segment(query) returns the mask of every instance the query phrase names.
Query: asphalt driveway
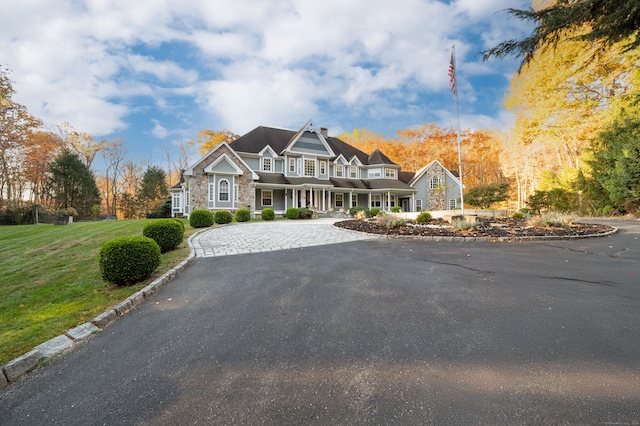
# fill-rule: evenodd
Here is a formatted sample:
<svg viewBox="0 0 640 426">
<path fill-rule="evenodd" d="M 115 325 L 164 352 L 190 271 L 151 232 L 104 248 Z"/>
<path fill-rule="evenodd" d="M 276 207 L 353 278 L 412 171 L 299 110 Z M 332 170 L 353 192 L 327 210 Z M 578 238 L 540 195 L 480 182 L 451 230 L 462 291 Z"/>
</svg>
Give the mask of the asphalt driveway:
<svg viewBox="0 0 640 426">
<path fill-rule="evenodd" d="M 612 237 L 572 241 L 512 243 L 429 242 L 377 239 L 270 252 L 198 259 L 142 306 L 0 393 L 0 421 L 3 425 L 198 424 L 640 424 L 640 221 L 619 221 L 622 231 Z"/>
</svg>

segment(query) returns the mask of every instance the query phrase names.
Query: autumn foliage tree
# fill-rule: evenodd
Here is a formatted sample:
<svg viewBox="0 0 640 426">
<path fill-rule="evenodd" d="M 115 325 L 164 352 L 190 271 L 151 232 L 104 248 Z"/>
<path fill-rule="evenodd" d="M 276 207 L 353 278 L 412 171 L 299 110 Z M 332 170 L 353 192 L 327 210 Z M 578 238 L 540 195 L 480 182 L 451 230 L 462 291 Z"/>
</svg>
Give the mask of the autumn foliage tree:
<svg viewBox="0 0 640 426">
<path fill-rule="evenodd" d="M 199 151 L 200 155 L 204 156 L 212 149 L 219 144 L 225 142 L 229 143 L 239 138 L 240 136 L 228 130 L 209 130 L 205 129 L 198 133 L 196 139 L 188 142 L 188 145 L 193 146 L 197 146 Z"/>
</svg>

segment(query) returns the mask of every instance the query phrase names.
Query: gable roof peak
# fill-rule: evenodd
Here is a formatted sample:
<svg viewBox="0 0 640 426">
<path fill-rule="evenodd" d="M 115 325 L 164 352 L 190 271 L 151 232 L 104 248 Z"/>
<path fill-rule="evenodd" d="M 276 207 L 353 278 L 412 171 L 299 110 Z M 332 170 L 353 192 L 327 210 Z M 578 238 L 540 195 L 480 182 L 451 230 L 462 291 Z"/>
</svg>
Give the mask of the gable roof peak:
<svg viewBox="0 0 640 426">
<path fill-rule="evenodd" d="M 384 154 L 377 148 L 369 155 L 368 160 L 368 164 L 372 165 L 375 164 L 386 164 L 395 165 L 397 164 L 392 161 Z"/>
</svg>

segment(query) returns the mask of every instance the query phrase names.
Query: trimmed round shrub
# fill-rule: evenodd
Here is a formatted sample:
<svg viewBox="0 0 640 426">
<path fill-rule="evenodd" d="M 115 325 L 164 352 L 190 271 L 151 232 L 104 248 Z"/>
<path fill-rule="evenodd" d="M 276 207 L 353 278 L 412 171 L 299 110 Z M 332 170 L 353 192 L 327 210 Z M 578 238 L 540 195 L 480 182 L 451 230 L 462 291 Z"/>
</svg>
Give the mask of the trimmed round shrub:
<svg viewBox="0 0 640 426">
<path fill-rule="evenodd" d="M 161 253 L 160 248 L 156 242 L 152 239 L 144 236 L 129 236 L 112 239 L 103 244 L 99 253 L 99 262 L 102 278 L 108 282 L 119 285 L 125 285 L 134 283 L 141 280 L 156 270 L 161 263 Z"/>
<path fill-rule="evenodd" d="M 275 213 L 273 209 L 271 208 L 263 208 L 261 212 L 262 219 L 266 221 L 271 221 L 275 219 Z"/>
<path fill-rule="evenodd" d="M 246 222 L 250 221 L 251 217 L 251 214 L 249 210 L 244 208 L 240 208 L 242 209 L 238 209 L 235 213 L 235 220 L 238 222 Z"/>
<path fill-rule="evenodd" d="M 183 240 L 184 234 L 183 226 L 172 219 L 158 219 L 148 222 L 143 229 L 143 235 L 154 240 L 158 245 L 162 253 L 175 249 Z"/>
<path fill-rule="evenodd" d="M 367 215 L 369 210 L 364 207 L 360 206 L 354 206 L 356 207 L 351 207 L 349 210 L 349 214 L 354 217 L 356 217 L 358 213 L 364 211 Z"/>
<path fill-rule="evenodd" d="M 400 213 L 401 211 L 401 206 L 394 206 L 391 211 L 394 213 Z"/>
<path fill-rule="evenodd" d="M 525 217 L 525 215 L 523 213 L 519 212 L 514 212 L 512 216 L 513 219 L 524 219 Z"/>
<path fill-rule="evenodd" d="M 232 215 L 229 211 L 225 210 L 219 210 L 215 212 L 214 217 L 214 222 L 217 224 L 226 224 L 230 223 L 233 219 Z"/>
<path fill-rule="evenodd" d="M 289 219 L 299 219 L 300 217 L 300 210 L 297 208 L 288 208 L 286 212 L 286 217 Z"/>
<path fill-rule="evenodd" d="M 177 218 L 173 218 L 170 220 L 173 220 L 180 225 L 184 233 L 185 230 L 185 226 L 183 220 Z"/>
<path fill-rule="evenodd" d="M 432 221 L 433 219 L 430 213 L 426 211 L 423 211 L 417 216 L 416 221 L 418 223 L 427 223 Z"/>
<path fill-rule="evenodd" d="M 190 225 L 194 228 L 202 228 L 212 226 L 214 222 L 214 217 L 212 213 L 208 210 L 203 209 L 199 209 L 191 212 L 189 216 Z"/>
<path fill-rule="evenodd" d="M 380 213 L 380 209 L 374 207 L 370 209 L 370 213 L 371 217 L 376 217 Z"/>
<path fill-rule="evenodd" d="M 307 219 L 312 217 L 313 213 L 313 211 L 307 208 L 300 208 L 299 211 L 299 218 L 302 219 Z"/>
</svg>

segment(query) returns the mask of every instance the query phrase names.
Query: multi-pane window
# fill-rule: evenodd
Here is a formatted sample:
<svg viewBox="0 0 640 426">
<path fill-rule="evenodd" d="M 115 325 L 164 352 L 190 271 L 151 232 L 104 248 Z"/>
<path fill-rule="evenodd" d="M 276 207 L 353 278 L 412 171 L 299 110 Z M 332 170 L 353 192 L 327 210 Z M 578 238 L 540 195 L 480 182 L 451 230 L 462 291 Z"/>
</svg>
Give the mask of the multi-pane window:
<svg viewBox="0 0 640 426">
<path fill-rule="evenodd" d="M 239 186 L 240 185 L 236 184 L 234 186 L 234 202 L 236 202 L 236 204 L 239 200 Z"/>
<path fill-rule="evenodd" d="M 262 195 L 262 205 L 265 206 L 272 206 L 273 204 L 273 191 L 271 190 L 263 190 L 261 191 Z"/>
<path fill-rule="evenodd" d="M 218 186 L 218 200 L 222 202 L 230 201 L 229 200 L 229 181 L 225 179 L 223 179 L 219 181 Z"/>
<path fill-rule="evenodd" d="M 263 157 L 263 160 L 262 171 L 269 172 L 270 172 L 274 169 L 272 168 L 273 164 L 272 158 L 267 157 Z"/>
<path fill-rule="evenodd" d="M 385 177 L 388 178 L 396 178 L 396 170 L 391 168 L 385 168 Z"/>
<path fill-rule="evenodd" d="M 356 165 L 350 167 L 350 177 L 355 179 L 356 177 L 357 179 L 357 172 L 358 170 Z"/>
<path fill-rule="evenodd" d="M 343 165 L 336 165 L 335 168 L 335 176 L 340 178 L 343 177 Z"/>
<path fill-rule="evenodd" d="M 439 189 L 442 185 L 442 179 L 438 176 L 433 176 L 430 182 L 430 188 L 433 189 Z"/>
<path fill-rule="evenodd" d="M 356 207 L 358 204 L 358 195 L 356 194 L 352 194 L 351 205 L 351 207 Z"/>
<path fill-rule="evenodd" d="M 304 175 L 310 177 L 315 177 L 315 168 L 316 164 L 315 160 L 311 159 L 305 159 L 304 162 Z"/>
<path fill-rule="evenodd" d="M 382 198 L 381 194 L 372 194 L 371 197 L 371 207 L 375 207 L 380 208 L 382 205 Z"/>
<path fill-rule="evenodd" d="M 320 161 L 320 173 L 321 175 L 325 175 L 326 173 L 326 161 Z"/>
<path fill-rule="evenodd" d="M 172 197 L 174 211 L 180 208 L 180 194 L 176 193 L 174 193 Z"/>
<path fill-rule="evenodd" d="M 296 169 L 296 159 L 294 158 L 290 158 L 289 161 L 289 172 L 291 173 L 295 173 Z"/>
<path fill-rule="evenodd" d="M 344 194 L 339 193 L 341 194 L 336 193 L 335 196 L 335 207 L 338 208 L 342 208 L 344 204 L 343 205 L 344 198 Z"/>
<path fill-rule="evenodd" d="M 457 206 L 456 199 L 449 199 L 449 209 L 452 210 L 456 208 Z"/>
<path fill-rule="evenodd" d="M 423 200 L 421 199 L 416 199 L 415 201 L 416 211 L 421 212 L 423 208 Z"/>
</svg>

